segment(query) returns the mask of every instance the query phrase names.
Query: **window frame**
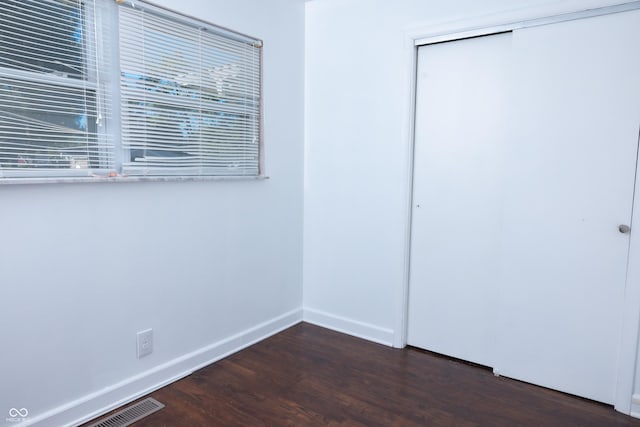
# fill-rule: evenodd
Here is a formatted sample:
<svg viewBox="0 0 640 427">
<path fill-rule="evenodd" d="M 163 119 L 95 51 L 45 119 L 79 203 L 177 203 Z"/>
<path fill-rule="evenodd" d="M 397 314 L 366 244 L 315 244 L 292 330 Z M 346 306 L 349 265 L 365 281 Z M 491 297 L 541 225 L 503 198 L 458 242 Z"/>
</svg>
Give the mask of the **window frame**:
<svg viewBox="0 0 640 427">
<path fill-rule="evenodd" d="M 112 167 L 96 169 L 87 168 L 78 170 L 65 168 L 40 171 L 33 169 L 22 171 L 14 169 L 7 171 L 0 168 L 0 184 L 111 182 L 168 181 L 213 181 L 256 180 L 267 179 L 264 164 L 264 62 L 263 41 L 259 39 L 144 0 L 91 0 L 91 7 L 85 8 L 86 27 L 92 26 L 95 28 L 84 28 L 87 34 L 96 44 L 87 43 L 87 55 L 98 53 L 99 57 L 94 68 L 90 60 L 86 65 L 87 80 L 66 78 L 62 76 L 17 70 L 0 67 L 0 72 L 5 76 L 13 76 L 35 82 L 44 82 L 92 90 L 96 92 L 96 103 L 101 103 L 99 110 L 107 104 L 108 110 L 104 110 L 106 126 L 97 126 L 99 141 L 107 141 Z M 176 174 L 128 175 L 123 173 L 123 165 L 130 155 L 129 149 L 125 148 L 122 138 L 121 95 L 120 37 L 119 7 L 148 8 L 155 13 L 166 14 L 170 19 L 193 26 L 203 27 L 223 37 L 239 41 L 252 43 L 257 49 L 258 106 L 257 111 L 257 174 L 222 175 L 211 174 L 191 175 Z M 94 21 L 94 8 L 98 8 L 100 3 L 100 10 L 107 10 L 107 17 L 100 17 L 99 22 Z M 102 52 L 89 51 L 93 46 Z M 107 43 L 106 49 L 102 49 L 101 43 Z M 110 98 L 110 103 L 100 97 Z M 108 33 L 108 37 L 104 37 L 104 33 Z"/>
<path fill-rule="evenodd" d="M 53 72 L 46 73 L 7 67 L 0 67 L 0 75 L 4 79 L 39 85 L 48 85 L 95 92 L 96 114 L 108 114 L 109 107 L 104 99 L 108 89 L 101 87 L 99 75 L 108 72 L 103 67 L 109 63 L 110 59 L 103 58 L 94 62 L 91 58 L 97 58 L 97 50 L 102 46 L 101 34 L 105 29 L 98 30 L 99 25 L 96 20 L 98 15 L 96 3 L 103 0 L 79 0 L 83 5 L 82 30 L 85 35 L 82 49 L 84 72 L 87 78 L 73 78 Z M 98 161 L 102 167 L 77 169 L 71 168 L 47 168 L 40 170 L 33 168 L 24 170 L 18 169 L 4 169 L 0 167 L 0 183 L 28 182 L 32 180 L 45 182 L 59 179 L 74 180 L 108 173 L 108 158 L 99 157 Z M 108 144 L 109 136 L 105 126 L 96 125 L 95 136 L 97 147 L 103 147 Z M 43 2 L 55 4 L 55 0 L 42 0 Z M 87 27 L 93 27 L 95 31 L 87 31 Z M 112 152 L 114 145 L 112 142 L 110 148 Z M 84 113 L 88 113 L 87 108 Z"/>
</svg>

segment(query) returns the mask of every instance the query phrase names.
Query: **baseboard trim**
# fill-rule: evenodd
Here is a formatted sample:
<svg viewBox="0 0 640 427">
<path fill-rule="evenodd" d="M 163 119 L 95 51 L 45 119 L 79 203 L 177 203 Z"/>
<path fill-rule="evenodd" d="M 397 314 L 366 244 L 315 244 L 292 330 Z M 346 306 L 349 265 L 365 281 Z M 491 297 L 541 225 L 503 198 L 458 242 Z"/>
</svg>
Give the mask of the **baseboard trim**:
<svg viewBox="0 0 640 427">
<path fill-rule="evenodd" d="M 189 353 L 135 376 L 42 414 L 27 419 L 19 426 L 49 426 L 53 425 L 70 427 L 79 425 L 126 404 L 167 385 L 189 375 L 193 372 L 286 329 L 302 321 L 303 317 L 303 309 L 296 309 L 210 345 Z"/>
<path fill-rule="evenodd" d="M 629 414 L 632 417 L 636 418 L 640 418 L 640 394 L 634 394 L 633 396 L 632 394 L 631 405 L 631 410 Z"/>
<path fill-rule="evenodd" d="M 388 346 L 393 346 L 394 336 L 394 331 L 391 329 L 384 328 L 318 310 L 309 308 L 303 308 L 303 320 L 306 322 L 364 339 Z"/>
</svg>

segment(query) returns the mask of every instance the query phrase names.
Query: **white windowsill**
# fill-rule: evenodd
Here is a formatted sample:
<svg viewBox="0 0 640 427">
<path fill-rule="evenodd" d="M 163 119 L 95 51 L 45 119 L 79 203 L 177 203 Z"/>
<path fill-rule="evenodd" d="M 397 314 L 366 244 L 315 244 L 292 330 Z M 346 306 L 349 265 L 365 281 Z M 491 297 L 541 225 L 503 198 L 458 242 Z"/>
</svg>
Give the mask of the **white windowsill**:
<svg viewBox="0 0 640 427">
<path fill-rule="evenodd" d="M 0 178 L 0 186 L 4 185 L 29 184 L 58 184 L 63 183 L 67 184 L 84 183 L 113 183 L 136 182 L 198 182 L 221 181 L 267 180 L 270 176 L 264 176 L 259 176 L 123 176 L 109 177 L 105 176 L 81 177 L 44 177 L 22 178 Z"/>
</svg>

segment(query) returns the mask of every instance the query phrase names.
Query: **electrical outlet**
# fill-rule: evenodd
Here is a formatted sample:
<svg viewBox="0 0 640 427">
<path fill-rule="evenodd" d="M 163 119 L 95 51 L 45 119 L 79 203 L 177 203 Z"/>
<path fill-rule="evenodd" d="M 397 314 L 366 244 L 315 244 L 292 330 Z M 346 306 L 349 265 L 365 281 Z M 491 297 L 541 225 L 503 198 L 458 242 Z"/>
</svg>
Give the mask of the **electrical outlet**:
<svg viewBox="0 0 640 427">
<path fill-rule="evenodd" d="M 153 329 L 146 329 L 148 330 L 141 331 L 137 333 L 137 357 L 141 358 L 150 354 L 153 352 Z"/>
</svg>

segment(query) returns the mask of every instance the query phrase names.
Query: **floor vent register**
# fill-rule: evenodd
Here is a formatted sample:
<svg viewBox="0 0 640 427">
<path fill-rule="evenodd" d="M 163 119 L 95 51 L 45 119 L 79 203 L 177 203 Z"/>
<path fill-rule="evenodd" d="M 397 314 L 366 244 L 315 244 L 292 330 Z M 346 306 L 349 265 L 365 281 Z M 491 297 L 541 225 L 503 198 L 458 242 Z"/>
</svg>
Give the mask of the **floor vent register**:
<svg viewBox="0 0 640 427">
<path fill-rule="evenodd" d="M 96 423 L 92 424 L 87 427 L 126 427 L 143 418 L 160 410 L 165 407 L 165 405 L 152 398 L 146 398 L 113 414 L 110 416 Z"/>
</svg>

